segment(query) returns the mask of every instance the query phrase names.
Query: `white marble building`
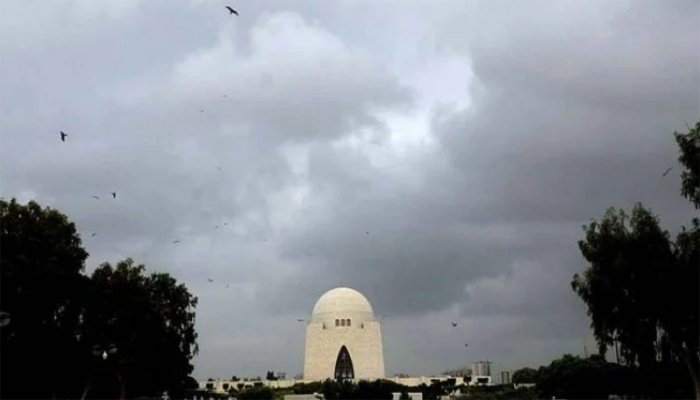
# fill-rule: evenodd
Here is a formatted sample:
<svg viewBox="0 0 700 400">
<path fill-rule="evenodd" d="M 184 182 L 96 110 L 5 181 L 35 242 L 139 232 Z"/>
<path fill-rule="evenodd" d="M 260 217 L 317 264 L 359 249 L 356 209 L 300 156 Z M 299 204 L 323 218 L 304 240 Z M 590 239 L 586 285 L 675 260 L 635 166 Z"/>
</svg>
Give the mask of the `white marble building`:
<svg viewBox="0 0 700 400">
<path fill-rule="evenodd" d="M 385 373 L 380 324 L 375 318 L 372 307 L 367 298 L 357 291 L 349 288 L 335 288 L 322 295 L 314 306 L 312 314 L 307 326 L 304 371 L 304 381 L 332 379 L 374 380 L 386 377 Z"/>
</svg>

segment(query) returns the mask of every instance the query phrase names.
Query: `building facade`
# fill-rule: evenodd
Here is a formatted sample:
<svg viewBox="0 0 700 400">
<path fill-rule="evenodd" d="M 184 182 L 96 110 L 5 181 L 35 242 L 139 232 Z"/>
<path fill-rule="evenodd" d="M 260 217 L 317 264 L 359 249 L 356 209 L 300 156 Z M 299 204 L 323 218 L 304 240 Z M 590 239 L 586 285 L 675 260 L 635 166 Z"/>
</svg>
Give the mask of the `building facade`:
<svg viewBox="0 0 700 400">
<path fill-rule="evenodd" d="M 509 371 L 501 371 L 501 384 L 511 384 L 511 376 Z"/>
<path fill-rule="evenodd" d="M 313 381 L 329 379 L 373 380 L 385 377 L 382 341 L 380 323 L 375 319 L 373 309 L 367 298 L 357 291 L 349 288 L 335 288 L 323 294 L 315 304 L 307 326 L 303 381 Z"/>
</svg>

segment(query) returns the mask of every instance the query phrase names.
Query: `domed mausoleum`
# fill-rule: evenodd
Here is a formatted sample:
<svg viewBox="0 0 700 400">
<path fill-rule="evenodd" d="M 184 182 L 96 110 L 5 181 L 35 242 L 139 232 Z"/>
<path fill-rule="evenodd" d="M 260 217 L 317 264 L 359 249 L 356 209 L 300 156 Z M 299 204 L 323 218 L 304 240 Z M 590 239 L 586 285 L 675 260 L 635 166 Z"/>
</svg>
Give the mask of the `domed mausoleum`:
<svg viewBox="0 0 700 400">
<path fill-rule="evenodd" d="M 349 288 L 335 288 L 322 295 L 314 306 L 311 318 L 307 326 L 304 373 L 304 380 L 346 379 L 369 380 L 384 378 L 385 374 L 380 324 L 374 317 L 373 309 L 367 298 L 357 291 Z"/>
</svg>

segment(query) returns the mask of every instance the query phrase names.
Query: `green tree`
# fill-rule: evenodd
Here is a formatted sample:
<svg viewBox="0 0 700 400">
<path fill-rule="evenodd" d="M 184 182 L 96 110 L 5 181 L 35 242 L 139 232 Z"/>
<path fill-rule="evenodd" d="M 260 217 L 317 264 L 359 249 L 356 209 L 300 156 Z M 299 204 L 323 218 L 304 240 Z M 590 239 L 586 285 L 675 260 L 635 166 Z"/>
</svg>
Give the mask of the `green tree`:
<svg viewBox="0 0 700 400">
<path fill-rule="evenodd" d="M 683 165 L 684 169 L 681 175 L 682 183 L 681 193 L 685 197 L 692 201 L 696 208 L 700 208 L 700 121 L 698 121 L 694 128 L 689 128 L 687 133 L 683 133 L 675 132 L 674 135 L 680 150 L 679 162 Z"/>
<path fill-rule="evenodd" d="M 274 393 L 272 389 L 268 387 L 261 386 L 259 387 L 250 387 L 243 390 L 238 393 L 237 399 L 242 400 L 273 400 L 274 396 Z"/>
<path fill-rule="evenodd" d="M 521 383 L 535 383 L 537 380 L 537 371 L 532 368 L 522 368 L 515 371 L 512 376 L 512 382 L 520 384 Z"/>
<path fill-rule="evenodd" d="M 607 399 L 610 394 L 633 394 L 637 381 L 632 374 L 632 369 L 620 365 L 606 362 L 602 356 L 595 356 L 583 358 L 566 354 L 562 357 L 551 362 L 549 366 L 539 367 L 537 383 L 537 390 L 542 398 L 551 398 L 551 397 L 571 399 Z"/>
<path fill-rule="evenodd" d="M 42 207 L 32 200 L 24 206 L 13 199 L 9 201 L 0 200 L 0 303 L 3 311 L 11 313 L 11 323 L 0 331 L 2 353 L 0 369 L 0 398 L 50 398 L 54 396 L 65 396 L 80 390 L 81 382 L 74 377 L 81 374 L 83 360 L 76 356 L 81 308 L 81 299 L 86 287 L 86 278 L 81 274 L 88 254 L 83 247 L 75 226 L 65 215 L 54 209 Z M 43 384 L 36 385 L 36 377 L 41 377 Z"/>
<path fill-rule="evenodd" d="M 696 399 L 700 399 L 700 379 L 699 375 L 700 353 L 698 343 L 700 336 L 698 331 L 700 307 L 697 300 L 700 264 L 698 254 L 700 239 L 700 222 L 695 218 L 690 229 L 683 228 L 673 244 L 667 231 L 660 228 L 658 218 L 641 204 L 636 204 L 629 217 L 624 211 L 610 208 L 599 222 L 593 220 L 585 229 L 585 238 L 579 242 L 580 251 L 589 264 L 582 276 L 574 275 L 571 288 L 587 303 L 591 324 L 602 355 L 610 345 L 619 343 L 623 360 L 629 365 L 638 365 L 644 370 L 654 369 L 657 362 L 667 364 L 684 361 L 695 386 Z M 674 133 L 680 149 L 679 161 L 683 165 L 681 193 L 700 209 L 700 122 L 686 134 Z"/>
<path fill-rule="evenodd" d="M 88 346 L 114 344 L 118 350 L 114 358 L 129 396 L 154 396 L 166 391 L 176 397 L 183 393 L 193 368 L 190 361 L 197 351 L 196 334 L 194 328 L 195 308 L 198 301 L 188 290 L 184 284 L 179 284 L 168 273 L 153 273 L 147 276 L 144 265 L 136 265 L 130 258 L 117 263 L 114 267 L 108 263 L 103 264 L 93 272 L 85 315 L 84 341 Z"/>
</svg>

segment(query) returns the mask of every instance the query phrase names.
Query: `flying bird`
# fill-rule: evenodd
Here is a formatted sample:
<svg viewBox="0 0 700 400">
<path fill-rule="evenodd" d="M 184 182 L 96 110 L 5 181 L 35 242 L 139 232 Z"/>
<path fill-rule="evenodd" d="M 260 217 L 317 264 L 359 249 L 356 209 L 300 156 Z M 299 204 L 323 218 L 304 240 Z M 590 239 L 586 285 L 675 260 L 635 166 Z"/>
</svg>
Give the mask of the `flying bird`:
<svg viewBox="0 0 700 400">
<path fill-rule="evenodd" d="M 225 222 L 224 225 L 225 226 L 229 225 Z"/>
<path fill-rule="evenodd" d="M 671 167 L 667 169 L 662 175 L 663 177 L 667 176 L 670 171 L 673 170 L 673 167 Z"/>
<path fill-rule="evenodd" d="M 65 142 L 65 138 L 69 135 L 67 134 L 62 131 L 60 131 L 60 135 L 61 141 Z"/>
<path fill-rule="evenodd" d="M 180 243 L 180 240 L 176 240 L 171 243 L 175 244 Z"/>
<path fill-rule="evenodd" d="M 468 347 L 468 344 L 465 343 L 465 347 Z"/>
<path fill-rule="evenodd" d="M 458 324 L 455 322 L 453 322 L 451 323 L 453 327 L 457 327 Z"/>
<path fill-rule="evenodd" d="M 225 287 L 225 288 L 229 288 L 230 285 L 228 283 Z"/>
<path fill-rule="evenodd" d="M 92 233 L 91 236 L 91 237 L 95 237 L 97 234 L 96 233 Z"/>
<path fill-rule="evenodd" d="M 211 283 L 214 281 L 210 278 L 208 278 L 208 281 Z"/>
<path fill-rule="evenodd" d="M 220 227 L 217 225 L 216 224 L 215 229 L 218 229 Z"/>
<path fill-rule="evenodd" d="M 231 7 L 229 6 L 225 6 L 225 8 L 229 10 L 230 14 L 231 16 L 231 14 L 235 14 L 237 16 L 239 15 L 238 12 Z"/>
<path fill-rule="evenodd" d="M 306 320 L 303 319 L 297 319 L 297 322 L 302 322 Z"/>
<path fill-rule="evenodd" d="M 369 234 L 371 232 L 367 231 L 366 230 L 366 234 Z"/>
<path fill-rule="evenodd" d="M 117 193 L 115 192 L 111 192 L 111 194 L 114 200 L 115 198 L 116 200 L 116 197 Z"/>
<path fill-rule="evenodd" d="M 93 199 L 99 200 L 99 196 L 92 196 Z"/>
</svg>

